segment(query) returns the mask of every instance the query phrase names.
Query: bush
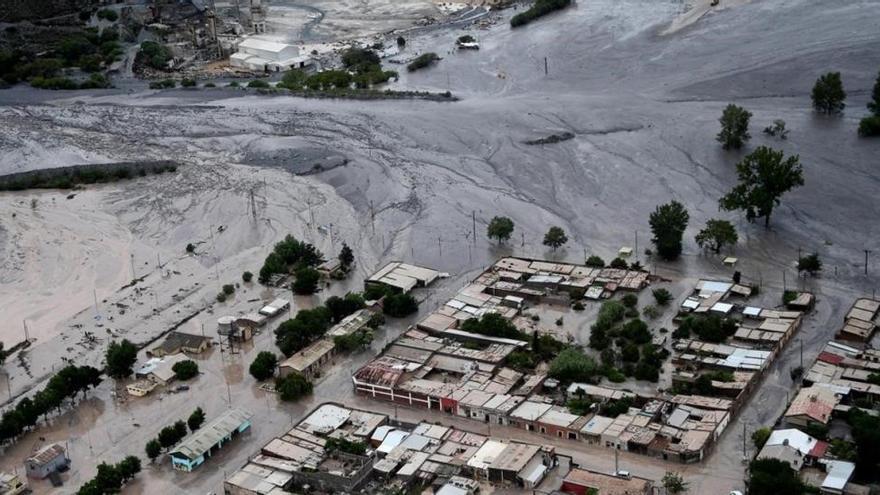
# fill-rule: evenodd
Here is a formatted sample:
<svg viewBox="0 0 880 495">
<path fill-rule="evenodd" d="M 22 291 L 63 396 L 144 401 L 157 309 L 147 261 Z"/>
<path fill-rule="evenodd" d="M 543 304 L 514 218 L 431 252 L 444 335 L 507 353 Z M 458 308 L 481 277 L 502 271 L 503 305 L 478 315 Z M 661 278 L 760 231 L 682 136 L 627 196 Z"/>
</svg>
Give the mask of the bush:
<svg viewBox="0 0 880 495">
<path fill-rule="evenodd" d="M 635 307 L 638 303 L 638 298 L 635 294 L 627 293 L 621 299 L 621 301 L 625 307 L 630 308 Z"/>
<path fill-rule="evenodd" d="M 350 441 L 343 438 L 331 438 L 333 437 L 327 439 L 324 448 L 326 451 L 331 452 L 337 451 L 349 454 L 362 456 L 366 454 L 367 446 L 363 441 Z"/>
<path fill-rule="evenodd" d="M 170 50 L 164 45 L 151 41 L 145 41 L 141 43 L 137 58 L 146 65 L 154 69 L 160 70 L 164 70 L 168 68 L 168 63 L 172 57 Z"/>
<path fill-rule="evenodd" d="M 585 306 L 582 301 L 577 301 L 573 304 L 572 309 L 576 311 L 581 311 L 585 310 Z"/>
<path fill-rule="evenodd" d="M 170 89 L 176 87 L 176 81 L 172 79 L 166 79 L 159 81 L 154 81 L 149 84 L 149 89 Z"/>
<path fill-rule="evenodd" d="M 223 292 L 221 292 L 216 295 L 216 301 L 221 303 L 226 301 L 227 297 L 227 295 Z"/>
<path fill-rule="evenodd" d="M 598 256 L 592 255 L 586 260 L 585 265 L 598 268 L 604 268 L 605 264 L 604 260 Z"/>
<path fill-rule="evenodd" d="M 277 366 L 277 358 L 274 353 L 267 351 L 261 351 L 250 365 L 249 371 L 252 376 L 259 381 L 263 381 L 274 376 Z"/>
<path fill-rule="evenodd" d="M 611 268 L 620 269 L 628 269 L 628 265 L 626 261 L 623 259 L 619 257 L 617 257 L 612 260 L 609 265 Z"/>
<path fill-rule="evenodd" d="M 193 253 L 195 250 L 195 245 L 191 243 L 188 243 L 185 249 L 187 253 Z"/>
<path fill-rule="evenodd" d="M 235 286 L 232 284 L 226 284 L 222 286 L 222 292 L 227 295 L 232 295 L 235 291 Z"/>
<path fill-rule="evenodd" d="M 411 72 L 425 68 L 433 64 L 441 58 L 437 54 L 432 52 L 428 52 L 419 56 L 407 65 L 407 70 Z"/>
<path fill-rule="evenodd" d="M 634 400 L 629 397 L 613 400 L 607 402 L 600 407 L 600 414 L 606 416 L 614 418 L 629 411 L 629 408 L 633 406 Z"/>
<path fill-rule="evenodd" d="M 645 317 L 653 320 L 659 317 L 662 313 L 656 306 L 652 305 L 647 305 L 649 306 L 644 307 L 642 313 Z"/>
<path fill-rule="evenodd" d="M 759 450 L 763 448 L 769 438 L 771 434 L 770 428 L 763 427 L 758 429 L 754 431 L 751 437 L 754 445 Z"/>
<path fill-rule="evenodd" d="M 668 304 L 673 298 L 672 294 L 668 290 L 664 288 L 653 289 L 652 293 L 658 305 L 664 306 Z"/>
<path fill-rule="evenodd" d="M 723 342 L 735 333 L 738 327 L 736 320 L 719 316 L 714 314 L 708 315 L 689 315 L 683 319 L 678 329 L 673 332 L 673 338 L 689 338 L 691 333 L 695 334 L 700 340 L 708 342 L 717 343 Z"/>
<path fill-rule="evenodd" d="M 104 8 L 106 9 L 101 9 L 97 11 L 96 15 L 98 19 L 102 19 L 111 22 L 115 22 L 118 18 L 118 13 L 114 10 L 108 9 Z"/>
<path fill-rule="evenodd" d="M 880 115 L 872 115 L 861 119 L 858 130 L 859 137 L 875 137 L 880 136 Z"/>
<path fill-rule="evenodd" d="M 249 271 L 245 271 L 242 275 L 242 279 L 244 283 L 249 283 L 251 282 L 253 278 L 253 274 Z"/>
<path fill-rule="evenodd" d="M 525 25 L 534 21 L 539 18 L 555 11 L 563 9 L 569 5 L 572 0 L 536 0 L 536 2 L 527 10 L 512 17 L 510 23 L 513 28 Z"/>
<path fill-rule="evenodd" d="M 641 320 L 635 319 L 627 322 L 621 329 L 621 335 L 625 338 L 637 344 L 645 344 L 651 341 L 651 334 L 646 324 Z"/>
<path fill-rule="evenodd" d="M 183 78 L 181 81 L 181 86 L 187 88 L 196 87 L 197 85 L 197 81 L 193 78 Z"/>
<path fill-rule="evenodd" d="M 254 80 L 250 81 L 247 85 L 248 88 L 258 88 L 262 89 L 269 88 L 270 84 L 266 81 L 257 79 L 259 80 Z"/>
<path fill-rule="evenodd" d="M 525 371 L 534 370 L 537 365 L 534 355 L 528 351 L 516 350 L 507 355 L 505 359 L 505 365 L 511 368 L 521 371 Z"/>
<path fill-rule="evenodd" d="M 193 378 L 199 374 L 199 368 L 197 363 L 192 360 L 186 360 L 175 363 L 172 368 L 176 379 L 183 381 Z"/>
</svg>

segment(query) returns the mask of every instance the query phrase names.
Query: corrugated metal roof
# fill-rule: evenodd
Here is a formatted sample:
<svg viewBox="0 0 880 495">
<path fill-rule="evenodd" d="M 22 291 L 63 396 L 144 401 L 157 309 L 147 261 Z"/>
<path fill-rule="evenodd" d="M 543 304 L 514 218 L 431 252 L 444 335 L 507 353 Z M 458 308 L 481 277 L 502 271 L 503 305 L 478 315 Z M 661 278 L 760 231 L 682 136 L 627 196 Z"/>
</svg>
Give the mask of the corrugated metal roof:
<svg viewBox="0 0 880 495">
<path fill-rule="evenodd" d="M 191 460 L 196 459 L 208 451 L 221 440 L 240 428 L 244 424 L 248 422 L 252 415 L 246 411 L 238 409 L 229 409 L 179 443 L 176 447 L 171 450 L 172 455 L 177 454 Z"/>
</svg>

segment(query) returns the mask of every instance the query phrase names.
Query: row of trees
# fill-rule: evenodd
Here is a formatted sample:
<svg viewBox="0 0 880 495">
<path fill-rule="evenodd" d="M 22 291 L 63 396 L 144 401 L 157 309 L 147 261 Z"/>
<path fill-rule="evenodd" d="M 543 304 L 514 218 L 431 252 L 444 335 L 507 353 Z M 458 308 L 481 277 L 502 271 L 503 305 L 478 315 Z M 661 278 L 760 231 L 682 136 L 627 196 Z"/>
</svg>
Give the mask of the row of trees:
<svg viewBox="0 0 880 495">
<path fill-rule="evenodd" d="M 135 477 L 141 470 L 141 462 L 139 458 L 135 456 L 127 456 L 123 460 L 116 464 L 108 464 L 102 461 L 97 467 L 97 473 L 93 479 L 87 482 L 79 488 L 76 495 L 102 495 L 119 493 L 124 485 Z"/>
<path fill-rule="evenodd" d="M 145 452 L 152 463 L 164 450 L 170 449 L 188 435 L 187 427 L 190 432 L 194 432 L 200 428 L 205 420 L 205 413 L 199 406 L 191 413 L 186 422 L 179 420 L 173 424 L 165 427 L 159 431 L 157 437 L 147 442 L 145 446 Z"/>
<path fill-rule="evenodd" d="M 39 418 L 61 408 L 64 401 L 69 398 L 74 399 L 82 392 L 84 396 L 89 389 L 97 386 L 101 381 L 101 371 L 90 366 L 81 366 L 67 365 L 50 378 L 45 388 L 34 394 L 33 398 L 25 397 L 13 408 L 5 412 L 0 420 L 0 444 L 14 439 L 37 423 Z"/>
<path fill-rule="evenodd" d="M 514 223 L 510 218 L 502 216 L 495 216 L 490 221 L 487 227 L 487 235 L 490 239 L 494 239 L 500 244 L 510 239 L 515 227 Z M 560 226 L 551 226 L 545 234 L 543 240 L 543 244 L 553 249 L 554 251 L 566 244 L 569 240 L 565 231 Z"/>
<path fill-rule="evenodd" d="M 283 240 L 275 244 L 273 251 L 269 254 L 259 272 L 258 279 L 260 283 L 266 283 L 273 275 L 290 273 L 291 268 L 313 267 L 319 264 L 323 258 L 322 253 L 312 244 L 297 240 L 292 235 L 287 235 Z"/>
</svg>

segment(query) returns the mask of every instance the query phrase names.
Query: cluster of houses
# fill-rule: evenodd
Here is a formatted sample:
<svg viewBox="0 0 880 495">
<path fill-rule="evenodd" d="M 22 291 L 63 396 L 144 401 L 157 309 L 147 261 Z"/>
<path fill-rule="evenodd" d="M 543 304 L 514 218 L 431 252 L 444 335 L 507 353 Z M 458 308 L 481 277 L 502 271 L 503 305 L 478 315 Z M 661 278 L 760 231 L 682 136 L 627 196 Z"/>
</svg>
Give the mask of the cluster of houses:
<svg viewBox="0 0 880 495">
<path fill-rule="evenodd" d="M 349 408 L 335 403 L 325 403 L 318 406 L 299 423 L 283 435 L 270 441 L 241 469 L 226 479 L 223 490 L 230 495 L 247 495 L 284 493 L 292 488 L 306 486 L 322 492 L 352 492 L 369 487 L 370 482 L 383 487 L 434 486 L 440 493 L 469 494 L 477 490 L 479 481 L 506 483 L 529 489 L 536 487 L 557 464 L 554 448 L 497 439 L 432 423 L 408 424 L 391 421 L 387 415 Z M 340 444 L 361 446 L 360 452 L 346 451 Z"/>
<path fill-rule="evenodd" d="M 493 311 L 512 321 L 529 320 L 521 315 L 525 300 L 536 303 L 558 300 L 565 302 L 584 297 L 604 298 L 621 289 L 638 290 L 648 285 L 648 273 L 629 270 L 597 268 L 516 258 L 503 258 L 462 289 L 442 307 L 405 332 L 378 357 L 355 372 L 352 377 L 355 393 L 411 407 L 420 407 L 490 423 L 511 426 L 559 438 L 641 453 L 679 462 L 695 462 L 701 460 L 729 422 L 733 403 L 730 399 L 684 394 L 663 397 L 645 396 L 594 384 L 572 384 L 567 393 L 588 398 L 598 406 L 626 399 L 631 407 L 614 417 L 591 413 L 583 415 L 572 414 L 559 400 L 558 384 L 543 373 L 525 374 L 504 366 L 505 358 L 514 351 L 527 346 L 527 342 L 472 333 L 460 329 L 461 322 Z"/>
<path fill-rule="evenodd" d="M 814 429 L 830 431 L 832 437 L 845 437 L 846 426 L 845 417 L 852 407 L 860 403 L 870 406 L 880 398 L 880 386 L 872 375 L 880 373 L 880 352 L 870 346 L 880 311 L 880 302 L 863 298 L 857 300 L 846 315 L 842 326 L 836 334 L 836 340 L 829 341 L 803 376 L 803 386 L 792 398 L 783 416 L 780 429 L 775 430 L 758 454 L 757 458 L 773 458 L 786 462 L 798 473 L 803 482 L 818 489 L 822 494 L 870 494 L 869 487 L 854 483 L 852 479 L 856 464 L 837 457 L 830 451 L 828 442 L 813 437 L 804 431 Z M 876 414 L 872 408 L 867 407 L 869 413 Z"/>
</svg>

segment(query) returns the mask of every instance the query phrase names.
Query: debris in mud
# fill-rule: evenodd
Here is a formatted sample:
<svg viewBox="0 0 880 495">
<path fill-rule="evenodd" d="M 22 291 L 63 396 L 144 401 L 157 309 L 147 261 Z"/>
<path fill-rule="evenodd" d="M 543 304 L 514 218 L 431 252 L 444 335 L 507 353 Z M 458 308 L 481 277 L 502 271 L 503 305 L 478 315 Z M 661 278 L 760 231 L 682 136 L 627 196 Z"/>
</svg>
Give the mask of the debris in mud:
<svg viewBox="0 0 880 495">
<path fill-rule="evenodd" d="M 567 131 L 559 134 L 553 134 L 549 136 L 533 140 L 524 141 L 524 144 L 529 145 L 536 145 L 553 144 L 572 139 L 575 137 L 575 134 Z"/>
</svg>

